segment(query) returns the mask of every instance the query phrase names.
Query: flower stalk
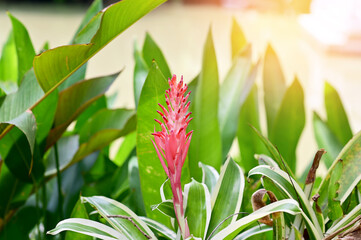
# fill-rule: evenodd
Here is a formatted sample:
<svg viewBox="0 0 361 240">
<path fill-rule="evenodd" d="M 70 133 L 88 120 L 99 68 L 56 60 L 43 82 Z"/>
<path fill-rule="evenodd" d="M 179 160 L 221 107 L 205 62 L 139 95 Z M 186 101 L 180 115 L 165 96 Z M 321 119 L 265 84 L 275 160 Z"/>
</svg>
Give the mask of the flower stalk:
<svg viewBox="0 0 361 240">
<path fill-rule="evenodd" d="M 192 136 L 193 131 L 186 132 L 189 123 L 192 119 L 188 111 L 190 102 L 187 102 L 190 92 L 185 94 L 188 88 L 186 84 L 183 83 L 183 77 L 181 77 L 181 81 L 177 83 L 175 74 L 168 82 L 170 87 L 165 93 L 166 107 L 159 105 L 163 111 L 157 111 L 163 120 L 154 119 L 161 127 L 161 131 L 155 131 L 151 134 L 155 137 L 152 141 L 162 166 L 170 181 L 172 190 L 174 208 L 178 224 L 184 240 L 190 236 L 190 235 L 188 226 L 184 211 L 181 178 L 182 168 L 184 164 Z"/>
</svg>

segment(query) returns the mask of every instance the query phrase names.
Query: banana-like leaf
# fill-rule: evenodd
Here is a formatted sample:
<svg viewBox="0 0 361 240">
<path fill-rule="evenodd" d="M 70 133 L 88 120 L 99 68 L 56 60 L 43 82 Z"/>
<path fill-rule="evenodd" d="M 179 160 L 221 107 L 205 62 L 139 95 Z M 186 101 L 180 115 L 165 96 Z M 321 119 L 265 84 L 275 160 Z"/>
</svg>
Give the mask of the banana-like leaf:
<svg viewBox="0 0 361 240">
<path fill-rule="evenodd" d="M 287 90 L 284 95 L 284 97 L 280 106 L 278 112 L 273 121 L 273 125 L 271 131 L 269 131 L 269 138 L 272 143 L 277 147 L 290 168 L 294 173 L 296 166 L 296 150 L 299 139 L 305 125 L 305 118 L 304 99 L 303 90 L 297 78 L 296 78 L 292 84 Z"/>
<path fill-rule="evenodd" d="M 341 175 L 338 182 L 339 186 L 335 200 L 340 202 L 342 204 L 352 192 L 356 185 L 360 182 L 361 178 L 360 172 L 361 166 L 361 150 L 361 132 L 359 132 L 347 143 L 329 169 L 327 174 L 323 180 L 319 188 L 318 192 L 320 196 L 319 200 L 319 204 L 323 212 L 326 213 L 325 209 L 327 209 L 329 192 L 328 191 L 331 176 L 334 174 L 334 170 L 338 162 L 338 158 L 342 160 L 342 170 Z"/>
<path fill-rule="evenodd" d="M 15 91 L 17 90 L 18 70 L 18 65 L 16 49 L 14 39 L 13 32 L 12 30 L 9 34 L 8 38 L 2 49 L 1 53 L 0 64 L 0 79 L 1 87 L 5 89 L 3 90 L 7 90 L 8 89 L 4 87 L 5 82 L 12 82 L 14 87 L 9 88 L 8 91 L 4 92 L 8 94 L 14 90 Z"/>
<path fill-rule="evenodd" d="M 83 19 L 75 33 L 72 42 L 75 43 L 81 43 L 77 41 L 76 42 L 75 38 L 78 37 L 80 32 L 85 30 L 83 29 L 88 25 L 90 25 L 90 21 L 97 15 L 97 13 L 101 11 L 103 7 L 103 3 L 102 0 L 94 0 L 90 7 L 88 9 Z M 87 40 L 90 41 L 90 40 L 91 39 Z"/>
<path fill-rule="evenodd" d="M 342 149 L 342 145 L 341 144 L 337 138 L 333 133 L 326 122 L 325 122 L 319 117 L 317 113 L 314 112 L 313 119 L 313 125 L 315 138 L 319 148 L 323 148 L 327 151 L 324 158 L 326 167 L 329 168 L 332 164 L 335 159 Z"/>
<path fill-rule="evenodd" d="M 270 136 L 278 112 L 282 102 L 282 100 L 286 91 L 286 87 L 285 80 L 279 60 L 275 52 L 272 47 L 268 45 L 264 59 L 263 79 L 264 93 L 264 101 L 267 119 L 268 136 Z"/>
<path fill-rule="evenodd" d="M 298 204 L 296 200 L 290 199 L 285 199 L 270 204 L 254 212 L 247 216 L 240 219 L 229 225 L 217 234 L 212 237 L 211 240 L 228 240 L 232 239 L 244 229 L 261 218 L 276 212 L 284 212 L 293 215 L 299 214 L 303 214 L 303 213 Z M 314 227 L 311 232 L 309 232 L 311 239 L 322 239 L 322 232 L 320 235 Z M 305 216 L 307 222 L 312 226 L 309 219 Z"/>
<path fill-rule="evenodd" d="M 59 47 L 45 52 L 40 55 L 36 56 L 33 63 L 35 72 L 40 85 L 44 91 L 48 93 L 58 86 L 67 78 L 112 40 L 140 18 L 165 1 L 165 0 L 146 1 L 142 0 L 125 0 L 112 5 L 104 10 L 104 11 L 99 28 L 91 40 L 89 44 L 72 45 Z"/>
<path fill-rule="evenodd" d="M 258 67 L 258 65 L 252 68 L 252 63 L 251 56 L 252 58 L 251 46 L 247 46 L 244 50 L 235 60 L 225 79 L 220 87 L 220 93 L 218 117 L 219 121 L 222 143 L 222 159 L 225 159 L 230 149 L 237 131 L 238 119 L 240 110 L 251 89 L 251 88 L 254 83 Z"/>
<path fill-rule="evenodd" d="M 29 108 L 34 104 L 35 104 L 39 96 L 43 95 L 43 92 L 37 82 L 33 71 L 29 71 L 25 76 L 17 92 L 12 93 L 6 96 L 2 103 L 0 107 L 0 139 L 4 137 L 12 128 L 14 125 L 23 131 L 27 138 L 29 143 L 31 152 L 33 152 L 34 145 L 35 141 L 36 126 L 35 122 L 35 118 L 33 114 Z"/>
<path fill-rule="evenodd" d="M 266 232 L 272 231 L 273 229 L 273 228 L 268 226 L 264 224 L 260 224 L 260 225 L 255 226 L 243 232 L 233 239 L 236 240 L 245 240 L 253 236 Z"/>
<path fill-rule="evenodd" d="M 211 217 L 211 199 L 210 194 L 206 185 L 202 183 L 200 183 L 193 179 L 190 183 L 185 185 L 184 192 L 184 201 L 186 205 L 185 214 L 188 224 L 189 230 L 193 237 L 197 237 L 203 239 L 207 236 L 206 235 Z"/>
<path fill-rule="evenodd" d="M 26 72 L 31 69 L 34 57 L 35 57 L 35 51 L 29 35 L 25 27 L 21 22 L 8 12 L 8 15 L 11 21 L 13 29 L 13 36 L 16 50 L 18 66 L 18 83 L 20 84 Z"/>
<path fill-rule="evenodd" d="M 119 73 L 108 76 L 102 77 L 82 81 L 75 84 L 59 93 L 59 97 L 58 104 L 56 110 L 54 122 L 54 126 L 49 135 L 47 139 L 47 146 L 48 148 L 54 144 L 61 136 L 66 130 L 69 125 L 91 104 L 102 96 L 116 79 Z"/>
<path fill-rule="evenodd" d="M 165 106 L 165 100 L 164 96 L 165 92 L 169 87 L 166 80 L 155 62 L 150 70 L 142 91 L 139 102 L 137 113 L 137 132 L 136 147 L 138 159 L 142 193 L 144 198 L 148 200 L 145 203 L 145 208 L 148 217 L 158 221 L 169 227 L 170 227 L 170 223 L 169 218 L 158 212 L 151 210 L 151 206 L 157 204 L 162 201 L 159 192 L 160 187 L 166 178 L 166 175 L 157 156 L 155 149 L 151 141 L 151 134 L 156 126 L 154 119 L 159 117 L 157 110 L 161 110 L 157 103 L 159 103 Z"/>
<path fill-rule="evenodd" d="M 82 197 L 82 202 L 87 202 L 92 205 L 101 216 L 113 227 L 118 231 L 123 234 L 129 239 L 149 239 L 149 237 L 156 239 L 155 235 L 153 233 L 145 223 L 133 212 L 129 208 L 122 204 L 118 202 L 108 198 L 100 196 L 95 196 L 91 197 Z M 128 219 L 123 218 L 127 217 Z"/>
<path fill-rule="evenodd" d="M 340 98 L 336 90 L 332 85 L 326 82 L 324 91 L 325 97 L 325 105 L 327 116 L 327 123 L 331 130 L 335 135 L 343 147 L 351 138 L 352 138 L 353 134 L 345 111 Z"/>
<path fill-rule="evenodd" d="M 219 172 L 222 161 L 222 153 L 221 138 L 218 119 L 219 86 L 218 77 L 218 70 L 217 63 L 211 30 L 209 30 L 203 54 L 202 70 L 198 79 L 193 105 L 193 113 L 194 119 L 190 122 L 189 129 L 197 133 L 192 136 L 192 140 L 189 149 L 189 167 L 192 178 L 193 177 L 198 181 L 200 181 L 202 176 L 201 171 L 198 166 L 198 161 L 213 167 Z"/>
<path fill-rule="evenodd" d="M 237 22 L 237 20 L 233 17 L 232 21 L 231 40 L 232 56 L 232 60 L 236 58 L 246 45 L 247 43 L 247 41 L 243 32 L 240 26 Z"/>
<path fill-rule="evenodd" d="M 224 220 L 228 217 L 238 212 L 239 212 L 242 202 L 244 188 L 245 182 L 243 173 L 240 167 L 230 158 L 226 162 L 222 169 L 219 179 L 212 195 L 212 212 L 211 219 L 208 230 L 207 236 L 210 236 L 211 233 L 215 234 L 219 232 L 226 227 L 226 226 L 235 222 L 238 216 L 239 215 L 235 215 L 228 219 L 219 226 L 218 225 Z"/>
<path fill-rule="evenodd" d="M 78 218 L 71 218 L 62 221 L 58 223 L 56 227 L 52 230 L 47 232 L 48 234 L 55 235 L 63 231 L 71 231 L 83 234 L 101 239 L 106 240 L 117 240 L 121 239 L 124 240 L 128 239 L 124 235 L 110 227 L 104 224 L 99 223 L 91 220 Z"/>
<path fill-rule="evenodd" d="M 84 158 L 84 157 L 97 150 L 99 150 L 108 145 L 113 141 L 118 138 L 126 135 L 131 132 L 135 131 L 136 123 L 136 118 L 134 110 L 122 109 L 104 109 L 99 111 L 85 124 L 80 131 L 80 136 L 79 141 L 80 145 L 77 152 L 73 158 L 72 163 L 74 163 Z"/>
<path fill-rule="evenodd" d="M 270 166 L 261 165 L 254 168 L 249 172 L 249 176 L 256 175 L 260 174 L 269 178 L 285 193 L 292 199 L 299 200 L 303 211 L 307 217 L 310 220 L 317 232 L 315 234 L 322 235 L 322 231 L 316 216 L 310 204 L 308 199 L 305 195 L 301 187 L 297 183 L 294 179 L 290 180 L 290 176 L 282 170 L 274 168 L 273 170 Z M 309 232 L 314 230 L 312 229 L 308 229 Z"/>
<path fill-rule="evenodd" d="M 211 194 L 212 194 L 217 182 L 219 178 L 219 173 L 211 166 L 199 162 L 199 165 L 202 169 L 202 183 L 204 183 L 207 187 L 210 193 Z"/>
<path fill-rule="evenodd" d="M 250 126 L 251 125 L 257 129 L 261 129 L 260 126 L 259 105 L 258 98 L 257 87 L 255 84 L 242 106 L 240 112 L 238 124 L 237 135 L 238 144 L 240 152 L 241 158 L 240 164 L 246 172 L 247 172 L 257 165 L 257 161 L 253 158 L 255 154 L 264 154 L 268 153 L 267 149 L 260 139 L 255 133 Z"/>
<path fill-rule="evenodd" d="M 149 218 L 143 217 L 139 217 L 141 220 L 147 224 L 149 228 L 150 228 L 157 233 L 167 239 L 171 240 L 175 240 L 176 238 L 176 234 L 175 232 L 164 225 L 160 223 Z"/>
<path fill-rule="evenodd" d="M 337 163 L 333 169 L 332 175 L 330 177 L 330 182 L 328 188 L 328 212 L 327 214 L 330 219 L 330 220 L 334 221 L 342 217 L 343 216 L 343 212 L 340 201 L 337 197 L 339 193 L 338 193 L 340 185 L 340 179 L 342 172 L 343 168 L 343 164 L 341 159 L 337 160 Z"/>
</svg>

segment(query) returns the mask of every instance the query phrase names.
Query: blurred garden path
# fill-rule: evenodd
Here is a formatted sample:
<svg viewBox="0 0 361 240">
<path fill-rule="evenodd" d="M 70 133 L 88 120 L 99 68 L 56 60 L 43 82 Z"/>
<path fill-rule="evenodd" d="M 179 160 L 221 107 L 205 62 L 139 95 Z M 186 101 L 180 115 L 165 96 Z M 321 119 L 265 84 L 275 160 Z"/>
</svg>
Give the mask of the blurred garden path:
<svg viewBox="0 0 361 240">
<path fill-rule="evenodd" d="M 306 164 L 313 156 L 317 148 L 313 138 L 312 121 L 312 111 L 315 110 L 324 116 L 323 108 L 323 90 L 325 78 L 335 86 L 341 96 L 349 116 L 352 128 L 355 133 L 361 129 L 361 109 L 360 105 L 361 75 L 361 56 L 346 56 L 329 54 L 311 40 L 297 22 L 297 17 L 291 14 L 277 15 L 270 13 L 260 13 L 253 11 L 230 10 L 213 6 L 181 5 L 174 3 L 163 5 L 142 19 L 116 39 L 89 62 L 87 76 L 91 77 L 113 73 L 125 67 L 124 71 L 112 87 L 111 92 L 118 92 L 117 106 L 133 107 L 132 78 L 134 64 L 132 52 L 135 39 L 141 45 L 147 30 L 162 49 L 173 73 L 183 76 L 188 82 L 200 71 L 203 46 L 210 23 L 212 26 L 219 67 L 220 78 L 223 79 L 230 65 L 230 32 L 232 15 L 236 18 L 243 28 L 246 36 L 254 46 L 254 60 L 263 54 L 268 42 L 272 44 L 279 56 L 288 83 L 289 85 L 297 74 L 305 90 L 307 114 L 307 124 L 298 149 L 299 165 L 298 171 L 302 172 Z M 0 5 L 0 45 L 4 43 L 10 28 L 10 23 L 5 11 L 8 10 L 25 24 L 29 31 L 32 41 L 38 51 L 47 39 L 52 47 L 67 44 L 70 40 L 87 9 L 83 7 L 45 6 L 8 6 Z M 257 82 L 261 83 L 261 73 Z"/>
</svg>

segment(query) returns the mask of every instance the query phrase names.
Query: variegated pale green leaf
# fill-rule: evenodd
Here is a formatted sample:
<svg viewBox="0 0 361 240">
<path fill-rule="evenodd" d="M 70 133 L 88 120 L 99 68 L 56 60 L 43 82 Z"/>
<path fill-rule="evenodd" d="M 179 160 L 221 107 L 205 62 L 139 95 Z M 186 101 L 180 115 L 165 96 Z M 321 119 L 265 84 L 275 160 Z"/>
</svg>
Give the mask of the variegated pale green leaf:
<svg viewBox="0 0 361 240">
<path fill-rule="evenodd" d="M 164 214 L 165 215 L 175 219 L 176 217 L 173 202 L 172 200 L 166 200 L 158 204 L 151 206 L 152 210 L 153 211 L 157 210 Z"/>
<path fill-rule="evenodd" d="M 322 234 L 322 231 L 316 216 L 310 204 L 308 199 L 305 195 L 301 187 L 297 183 L 293 178 L 291 183 L 289 175 L 283 171 L 279 169 L 270 167 L 265 165 L 261 165 L 254 168 L 249 172 L 249 176 L 260 174 L 269 178 L 289 197 L 293 199 L 298 200 L 298 198 L 302 207 L 303 211 L 317 231 L 317 234 Z M 310 228 L 309 231 L 313 231 Z"/>
<path fill-rule="evenodd" d="M 228 219 L 220 226 L 218 226 L 220 223 L 228 217 L 238 212 L 239 212 L 242 202 L 244 187 L 245 182 L 243 173 L 240 167 L 230 158 L 226 162 L 221 171 L 220 177 L 214 190 L 212 194 L 212 213 L 207 235 L 208 237 L 214 230 L 214 234 L 219 232 L 228 225 L 236 221 L 238 216 L 235 215 Z"/>
<path fill-rule="evenodd" d="M 190 233 L 195 237 L 203 239 L 205 238 L 208 228 L 211 216 L 211 199 L 210 194 L 206 185 L 202 183 L 200 183 L 193 179 L 190 183 L 185 185 L 184 192 L 184 201 L 186 205 L 185 214 L 188 224 Z"/>
<path fill-rule="evenodd" d="M 202 169 L 202 183 L 204 183 L 207 187 L 210 193 L 212 194 L 217 182 L 219 178 L 219 173 L 211 166 L 199 162 L 199 165 Z"/>
<path fill-rule="evenodd" d="M 91 197 L 82 197 L 82 202 L 87 202 L 92 205 L 101 216 L 113 227 L 119 232 L 125 235 L 129 239 L 148 239 L 146 235 L 156 239 L 155 235 L 153 233 L 143 221 L 139 219 L 139 217 L 126 206 L 118 202 L 108 198 L 100 196 L 95 196 Z M 118 215 L 125 217 L 130 217 L 133 221 L 132 223 L 129 219 L 125 219 L 120 217 L 115 217 Z M 142 231 L 142 232 L 134 225 L 136 224 Z"/>
<path fill-rule="evenodd" d="M 59 222 L 55 228 L 47 233 L 48 234 L 55 235 L 63 231 L 71 231 L 83 234 L 101 239 L 106 240 L 120 240 L 120 239 L 124 240 L 128 239 L 124 235 L 112 228 L 104 224 L 99 223 L 91 220 L 78 218 L 70 218 Z"/>
<path fill-rule="evenodd" d="M 294 215 L 302 213 L 301 209 L 300 209 L 298 204 L 296 200 L 290 199 L 284 199 L 286 200 L 281 200 L 270 204 L 252 213 L 247 216 L 240 219 L 230 224 L 216 235 L 212 235 L 211 240 L 229 240 L 234 239 L 234 237 L 238 235 L 244 229 L 261 218 L 276 212 L 285 212 Z M 317 235 L 317 239 L 321 239 L 322 235 Z"/>
<path fill-rule="evenodd" d="M 160 223 L 149 218 L 143 217 L 139 217 L 142 221 L 146 223 L 151 229 L 165 238 L 171 240 L 175 240 L 176 238 L 176 234 L 175 232 L 164 225 Z"/>
<path fill-rule="evenodd" d="M 249 238 L 258 234 L 265 233 L 263 232 L 268 232 L 273 230 L 272 227 L 270 227 L 264 224 L 260 224 L 260 225 L 255 226 L 249 229 L 248 229 L 237 236 L 234 240 L 245 240 Z"/>
</svg>

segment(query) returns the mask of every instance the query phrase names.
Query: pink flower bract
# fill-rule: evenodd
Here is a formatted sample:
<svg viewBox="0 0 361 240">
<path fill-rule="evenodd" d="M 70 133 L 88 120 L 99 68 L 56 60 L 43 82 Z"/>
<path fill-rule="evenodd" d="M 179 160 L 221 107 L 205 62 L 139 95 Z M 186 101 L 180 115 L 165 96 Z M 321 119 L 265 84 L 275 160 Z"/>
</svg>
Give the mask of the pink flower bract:
<svg viewBox="0 0 361 240">
<path fill-rule="evenodd" d="M 163 111 L 157 111 L 160 115 L 163 121 L 155 120 L 161 127 L 162 131 L 154 131 L 154 142 L 152 139 L 152 142 L 155 148 L 159 159 L 170 181 L 173 195 L 173 203 L 177 218 L 183 237 L 185 238 L 189 236 L 189 232 L 187 222 L 184 218 L 183 199 L 181 185 L 181 174 L 184 163 L 192 136 L 193 131 L 186 132 L 189 123 L 192 119 L 188 110 L 190 102 L 187 102 L 190 92 L 185 95 L 188 88 L 186 84 L 183 83 L 183 76 L 178 84 L 174 74 L 172 78 L 168 80 L 170 88 L 166 92 L 165 96 L 166 102 L 166 108 L 160 104 L 159 105 Z"/>
</svg>

